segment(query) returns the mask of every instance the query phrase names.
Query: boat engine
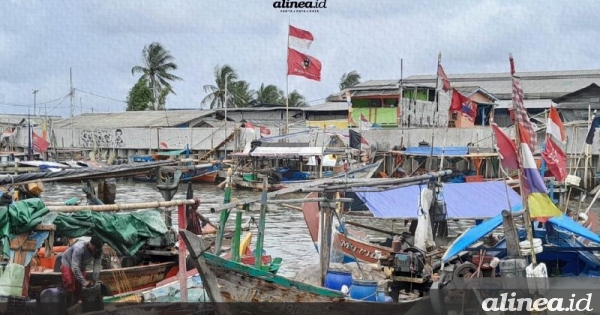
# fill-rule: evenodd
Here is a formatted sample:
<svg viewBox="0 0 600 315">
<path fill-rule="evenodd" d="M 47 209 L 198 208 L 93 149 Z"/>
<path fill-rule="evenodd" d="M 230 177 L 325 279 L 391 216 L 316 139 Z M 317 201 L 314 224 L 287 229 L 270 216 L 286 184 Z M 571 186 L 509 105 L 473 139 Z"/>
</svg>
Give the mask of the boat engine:
<svg viewBox="0 0 600 315">
<path fill-rule="evenodd" d="M 382 265 L 386 265 L 392 269 L 392 273 L 390 277 L 392 281 L 391 285 L 391 297 L 396 301 L 401 290 L 408 292 L 415 290 L 418 291 L 420 296 L 423 296 L 423 293 L 428 291 L 432 281 L 432 277 L 431 268 L 426 268 L 425 260 L 425 256 L 423 252 L 415 248 L 408 248 L 402 251 L 393 253 L 386 263 L 382 261 Z"/>
</svg>

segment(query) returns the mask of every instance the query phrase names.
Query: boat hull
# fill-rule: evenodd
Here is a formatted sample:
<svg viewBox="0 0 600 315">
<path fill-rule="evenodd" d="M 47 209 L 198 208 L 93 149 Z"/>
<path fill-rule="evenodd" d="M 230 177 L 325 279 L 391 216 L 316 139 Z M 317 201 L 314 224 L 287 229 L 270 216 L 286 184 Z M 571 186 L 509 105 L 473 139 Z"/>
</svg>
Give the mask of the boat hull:
<svg viewBox="0 0 600 315">
<path fill-rule="evenodd" d="M 383 256 L 391 256 L 391 248 L 386 247 L 366 242 L 366 241 L 355 238 L 351 236 L 348 236 L 336 231 L 334 234 L 334 246 L 342 252 L 344 257 L 343 261 L 344 263 L 356 261 L 371 263 L 378 263 L 377 255 Z"/>
<path fill-rule="evenodd" d="M 194 177 L 191 178 L 191 181 L 195 183 L 202 182 L 211 183 L 215 183 L 217 178 L 218 172 L 217 170 L 211 172 Z"/>
<path fill-rule="evenodd" d="M 177 273 L 178 270 L 176 262 L 165 262 L 162 263 L 109 270 L 102 270 L 100 273 L 100 280 L 104 284 L 115 294 L 126 293 L 120 291 L 118 285 L 115 275 L 116 271 L 123 273 L 128 280 L 132 291 L 155 286 L 159 282 Z M 62 287 L 62 277 L 61 272 L 31 272 L 29 280 L 29 294 L 30 298 L 38 297 L 40 292 L 50 287 Z M 92 272 L 87 272 L 87 279 L 91 280 Z"/>
</svg>

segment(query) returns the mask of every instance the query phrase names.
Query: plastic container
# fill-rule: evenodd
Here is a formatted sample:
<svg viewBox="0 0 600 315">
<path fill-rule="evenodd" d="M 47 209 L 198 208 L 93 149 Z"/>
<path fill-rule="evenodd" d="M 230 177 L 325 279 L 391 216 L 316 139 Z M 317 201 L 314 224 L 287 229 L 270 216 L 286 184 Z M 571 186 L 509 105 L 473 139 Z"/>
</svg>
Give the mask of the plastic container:
<svg viewBox="0 0 600 315">
<path fill-rule="evenodd" d="M 334 290 L 341 291 L 342 286 L 345 285 L 349 287 L 353 284 L 352 277 L 352 273 L 344 270 L 336 269 L 329 269 L 326 275 L 324 285 L 325 283 L 325 287 Z"/>
<path fill-rule="evenodd" d="M 378 300 L 376 299 L 377 291 L 377 282 L 369 280 L 353 280 L 350 289 L 350 296 L 352 299 L 366 301 L 370 301 L 374 302 Z"/>
<path fill-rule="evenodd" d="M 93 287 L 82 288 L 82 292 L 81 296 L 82 302 L 82 312 L 84 313 L 104 310 L 104 306 L 100 283 L 96 283 Z"/>
<path fill-rule="evenodd" d="M 40 293 L 39 300 L 39 309 L 42 310 L 45 315 L 59 315 L 66 314 L 67 312 L 66 293 L 60 288 L 50 288 L 44 290 Z"/>
</svg>

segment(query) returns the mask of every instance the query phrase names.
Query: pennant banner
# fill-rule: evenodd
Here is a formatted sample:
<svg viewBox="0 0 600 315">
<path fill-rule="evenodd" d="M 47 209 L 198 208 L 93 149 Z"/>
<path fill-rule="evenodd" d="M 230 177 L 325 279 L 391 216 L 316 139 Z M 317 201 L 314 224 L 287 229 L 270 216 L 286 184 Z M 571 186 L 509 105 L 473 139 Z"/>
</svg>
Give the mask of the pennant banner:
<svg viewBox="0 0 600 315">
<path fill-rule="evenodd" d="M 565 151 L 550 138 L 547 138 L 545 148 L 542 153 L 542 157 L 546 163 L 548 169 L 555 177 L 557 181 L 561 182 L 565 180 L 567 175 L 566 160 L 566 156 Z"/>
<path fill-rule="evenodd" d="M 496 123 L 492 123 L 493 131 L 495 136 L 497 148 L 499 154 L 501 159 L 501 163 L 504 168 L 510 170 L 518 170 L 519 166 L 518 157 L 515 143 L 500 129 Z"/>
<path fill-rule="evenodd" d="M 471 100 L 456 90 L 453 90 L 453 94 L 450 109 L 452 111 L 458 111 L 464 114 L 470 121 L 474 121 L 477 115 L 477 103 Z"/>
<path fill-rule="evenodd" d="M 306 55 L 298 51 L 288 47 L 288 75 L 302 76 L 309 79 L 317 81 L 321 81 L 321 62 L 312 56 Z"/>
<path fill-rule="evenodd" d="M 547 124 L 546 133 L 552 135 L 554 138 L 562 143 L 566 140 L 566 138 L 564 130 L 564 126 L 558 112 L 555 107 L 551 105 L 548 117 Z"/>
</svg>

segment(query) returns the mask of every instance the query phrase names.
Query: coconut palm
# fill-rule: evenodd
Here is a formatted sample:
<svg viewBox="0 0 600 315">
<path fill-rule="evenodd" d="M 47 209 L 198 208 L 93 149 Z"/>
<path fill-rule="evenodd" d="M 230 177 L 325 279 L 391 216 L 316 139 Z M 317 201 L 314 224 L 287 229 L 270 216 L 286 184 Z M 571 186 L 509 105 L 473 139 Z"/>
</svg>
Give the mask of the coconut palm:
<svg viewBox="0 0 600 315">
<path fill-rule="evenodd" d="M 295 90 L 288 94 L 288 105 L 291 107 L 301 107 L 308 106 L 308 104 L 306 101 L 305 97 Z"/>
<path fill-rule="evenodd" d="M 344 73 L 340 79 L 340 83 L 339 86 L 340 90 L 343 90 L 354 86 L 360 83 L 361 76 L 355 71 L 357 70 L 352 70 L 352 71 L 348 73 Z"/>
<path fill-rule="evenodd" d="M 274 85 L 265 85 L 264 82 L 256 92 L 255 99 L 254 97 L 253 103 L 258 104 L 285 104 L 285 97 L 284 92 Z"/>
<path fill-rule="evenodd" d="M 147 79 L 153 92 L 154 104 L 154 109 L 157 109 L 157 101 L 160 92 L 166 87 L 171 93 L 175 94 L 172 89 L 169 81 L 182 80 L 181 78 L 168 72 L 176 69 L 179 67 L 173 62 L 174 58 L 160 43 L 154 42 L 144 48 L 142 52 L 142 57 L 144 62 L 144 66 L 134 66 L 132 69 L 132 75 L 138 72 L 143 73 L 140 79 L 144 78 Z"/>
<path fill-rule="evenodd" d="M 217 108 L 223 108 L 225 103 L 225 84 L 227 79 L 228 90 L 235 88 L 235 83 L 238 77 L 236 71 L 230 66 L 226 64 L 221 67 L 217 65 L 214 70 L 215 80 L 216 85 L 205 85 L 203 88 L 206 93 L 208 93 L 201 102 L 201 107 L 206 104 L 210 104 L 210 109 Z M 228 92 L 228 99 L 232 99 L 232 94 Z"/>
<path fill-rule="evenodd" d="M 246 107 L 252 102 L 253 98 L 257 91 L 250 89 L 250 84 L 245 81 L 241 80 L 239 81 L 231 82 L 230 85 L 231 87 L 228 86 L 228 100 L 228 104 L 232 104 L 233 107 L 237 108 L 242 107 Z"/>
</svg>

